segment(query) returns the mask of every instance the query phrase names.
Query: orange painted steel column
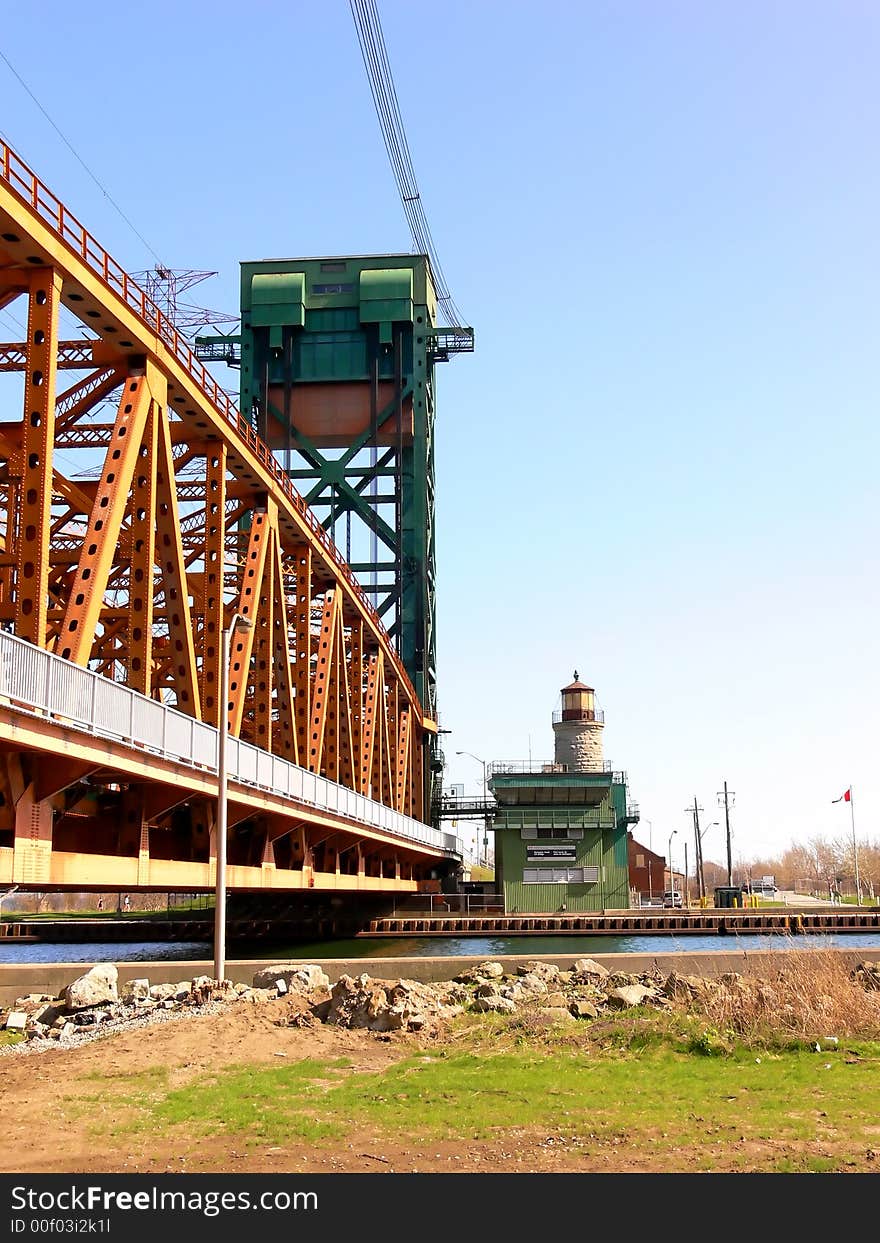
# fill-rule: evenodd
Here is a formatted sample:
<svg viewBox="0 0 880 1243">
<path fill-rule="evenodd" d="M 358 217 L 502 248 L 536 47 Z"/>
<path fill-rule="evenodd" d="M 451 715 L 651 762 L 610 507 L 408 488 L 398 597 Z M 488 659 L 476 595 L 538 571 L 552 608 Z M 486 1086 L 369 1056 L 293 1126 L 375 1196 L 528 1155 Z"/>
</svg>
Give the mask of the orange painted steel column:
<svg viewBox="0 0 880 1243">
<path fill-rule="evenodd" d="M 354 788 L 354 776 L 356 761 L 354 746 L 351 685 L 354 674 L 354 663 L 351 652 L 351 634 L 349 630 L 349 650 L 346 652 L 345 631 L 342 607 L 339 612 L 338 657 L 338 725 L 339 749 L 339 782 L 350 789 Z"/>
<path fill-rule="evenodd" d="M 58 643 L 60 655 L 80 665 L 86 665 L 90 657 L 110 571 L 116 558 L 119 536 L 151 402 L 147 376 L 137 376 L 127 381 L 121 396 L 116 421 L 100 478 Z"/>
<path fill-rule="evenodd" d="M 276 526 L 272 531 L 272 542 L 270 550 L 274 603 L 273 612 L 273 679 L 278 716 L 277 729 L 273 735 L 273 751 L 295 763 L 299 763 L 294 708 L 294 691 L 289 643 L 287 595 L 285 588 L 283 559 L 278 531 Z"/>
<path fill-rule="evenodd" d="M 165 600 L 165 611 L 170 647 L 170 667 L 176 695 L 178 710 L 201 720 L 201 706 L 196 664 L 196 653 L 185 560 L 183 550 L 174 461 L 167 414 L 165 377 L 156 375 L 148 363 L 148 376 L 154 400 L 157 404 L 158 426 L 157 468 L 156 476 L 157 554 Z"/>
<path fill-rule="evenodd" d="M 317 662 L 312 689 L 312 707 L 306 764 L 310 771 L 320 772 L 323 764 L 328 695 L 331 666 L 337 628 L 336 620 L 339 603 L 339 592 L 335 590 L 326 592 L 320 633 L 317 646 Z"/>
<path fill-rule="evenodd" d="M 148 696 L 152 694 L 152 659 L 156 517 L 155 513 L 158 422 L 159 414 L 157 404 L 151 401 L 142 447 L 137 460 L 132 486 L 130 507 L 131 513 L 130 525 L 131 557 L 129 584 L 128 634 L 129 684 L 132 689 Z"/>
<path fill-rule="evenodd" d="M 215 727 L 220 726 L 220 664 L 222 657 L 222 631 L 224 627 L 224 582 L 225 560 L 227 448 L 221 444 L 213 444 L 208 447 L 206 458 L 204 562 L 203 587 L 203 614 L 201 683 L 203 719 Z"/>
<path fill-rule="evenodd" d="M 274 534 L 271 521 L 267 521 L 264 534 L 264 545 L 262 559 L 262 576 L 258 587 L 254 613 L 253 666 L 253 742 L 265 751 L 273 751 L 272 688 L 274 661 L 274 559 L 271 554 Z"/>
<path fill-rule="evenodd" d="M 46 646 L 51 534 L 52 464 L 55 431 L 56 373 L 56 354 L 58 338 L 58 313 L 62 283 L 61 275 L 53 269 L 43 268 L 29 273 L 27 367 L 25 378 L 24 419 L 20 508 L 16 564 L 16 634 L 40 647 Z"/>
<path fill-rule="evenodd" d="M 370 654 L 367 664 L 367 682 L 364 700 L 363 720 L 361 732 L 360 773 L 360 793 L 370 797 L 375 735 L 377 688 L 381 654 Z"/>
<path fill-rule="evenodd" d="M 270 539 L 268 512 L 264 510 L 252 513 L 249 541 L 236 611 L 244 619 L 252 623 L 248 629 L 238 627 L 231 638 L 228 708 L 228 728 L 231 736 L 237 737 L 241 735 L 254 641 L 259 616 L 260 604 Z"/>
<path fill-rule="evenodd" d="M 396 776 L 396 809 L 403 814 L 407 814 L 407 788 L 409 769 L 410 737 L 411 710 L 405 705 L 400 713 L 398 727 Z"/>
<path fill-rule="evenodd" d="M 295 564 L 295 613 L 294 617 L 295 635 L 295 704 L 299 765 L 308 768 L 309 742 L 309 733 L 311 717 L 311 628 L 312 552 L 309 546 L 299 546 L 292 551 Z"/>
<path fill-rule="evenodd" d="M 351 789 L 361 792 L 361 772 L 363 729 L 364 675 L 364 657 L 363 622 L 357 617 L 352 623 L 350 633 L 350 646 L 351 650 L 350 663 L 350 702 L 352 718 L 352 766 Z"/>
</svg>

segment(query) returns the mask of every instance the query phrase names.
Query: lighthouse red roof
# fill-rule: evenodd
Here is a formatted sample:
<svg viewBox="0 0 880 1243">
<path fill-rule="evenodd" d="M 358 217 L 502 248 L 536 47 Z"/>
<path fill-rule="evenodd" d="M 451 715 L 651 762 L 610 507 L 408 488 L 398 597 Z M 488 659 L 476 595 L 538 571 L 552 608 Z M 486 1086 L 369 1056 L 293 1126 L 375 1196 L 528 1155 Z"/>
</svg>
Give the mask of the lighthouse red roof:
<svg viewBox="0 0 880 1243">
<path fill-rule="evenodd" d="M 570 684 L 562 688 L 562 693 L 574 691 L 587 691 L 594 692 L 594 688 L 585 684 L 579 680 L 578 670 L 574 670 L 574 681 Z"/>
</svg>

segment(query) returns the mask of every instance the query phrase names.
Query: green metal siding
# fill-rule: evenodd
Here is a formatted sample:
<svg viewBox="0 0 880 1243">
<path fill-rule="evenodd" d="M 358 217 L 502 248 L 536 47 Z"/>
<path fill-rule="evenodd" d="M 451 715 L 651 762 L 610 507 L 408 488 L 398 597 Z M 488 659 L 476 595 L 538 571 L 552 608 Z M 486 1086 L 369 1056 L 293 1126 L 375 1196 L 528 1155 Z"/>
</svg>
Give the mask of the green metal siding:
<svg viewBox="0 0 880 1243">
<path fill-rule="evenodd" d="M 402 269 L 380 269 L 369 271 L 362 271 L 360 275 L 360 317 L 363 323 L 379 323 L 381 328 L 380 339 L 391 342 L 391 323 L 396 322 L 413 322 L 414 315 L 413 302 L 413 273 Z"/>
<path fill-rule="evenodd" d="M 629 907 L 628 875 L 626 867 L 621 868 L 618 861 L 618 844 L 611 833 L 587 831 L 584 839 L 572 841 L 576 848 L 576 858 L 569 862 L 559 861 L 558 866 L 580 867 L 594 866 L 599 868 L 599 880 L 591 884 L 555 883 L 526 883 L 522 881 L 523 868 L 540 865 L 528 862 L 526 847 L 538 843 L 524 841 L 517 830 L 500 833 L 496 836 L 496 850 L 501 850 L 505 910 L 509 913 L 558 911 L 564 903 L 568 911 L 594 911 L 606 908 Z M 560 839 L 554 839 L 549 845 L 560 845 Z"/>
<path fill-rule="evenodd" d="M 598 807 L 535 807 L 499 808 L 494 820 L 496 854 L 506 913 L 553 913 L 565 906 L 567 912 L 629 908 L 629 885 L 626 824 L 626 787 L 615 783 Z M 599 879 L 594 883 L 527 883 L 522 880 L 524 868 L 542 867 L 599 867 Z M 528 860 L 527 847 L 558 847 L 563 845 L 575 846 L 575 858 L 570 860 Z M 541 830 L 574 828 L 584 827 L 582 838 L 541 837 Z M 522 828 L 535 828 L 538 836 L 526 840 L 521 837 Z"/>
<path fill-rule="evenodd" d="M 332 332 L 311 332 L 294 340 L 294 356 L 297 378 L 300 382 L 315 381 L 329 382 L 344 381 L 366 381 L 368 377 L 368 359 L 367 342 L 363 332 L 337 330 Z"/>
</svg>

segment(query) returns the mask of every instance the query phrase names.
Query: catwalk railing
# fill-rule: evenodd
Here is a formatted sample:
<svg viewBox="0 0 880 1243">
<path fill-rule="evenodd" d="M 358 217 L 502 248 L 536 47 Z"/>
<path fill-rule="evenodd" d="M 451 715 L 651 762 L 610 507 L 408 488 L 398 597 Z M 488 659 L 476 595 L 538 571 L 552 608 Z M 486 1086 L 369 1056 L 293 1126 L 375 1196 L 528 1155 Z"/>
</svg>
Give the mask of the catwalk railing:
<svg viewBox="0 0 880 1243">
<path fill-rule="evenodd" d="M 11 634 L 0 632 L 0 703 L 9 702 L 17 709 L 101 737 L 119 741 L 135 749 L 201 770 L 217 773 L 219 734 L 218 729 L 35 646 Z M 314 807 L 404 839 L 455 855 L 461 854 L 460 841 L 456 838 L 237 738 L 227 739 L 227 770 L 230 781 Z"/>
</svg>

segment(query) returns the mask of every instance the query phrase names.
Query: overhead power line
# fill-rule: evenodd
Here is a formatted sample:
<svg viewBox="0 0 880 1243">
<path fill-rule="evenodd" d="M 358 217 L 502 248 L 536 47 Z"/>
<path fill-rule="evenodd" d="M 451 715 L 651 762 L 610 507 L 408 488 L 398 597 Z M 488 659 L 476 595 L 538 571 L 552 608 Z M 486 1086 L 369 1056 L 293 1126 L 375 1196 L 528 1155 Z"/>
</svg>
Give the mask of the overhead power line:
<svg viewBox="0 0 880 1243">
<path fill-rule="evenodd" d="M 413 167 L 375 0 L 349 0 L 351 10 L 377 116 L 416 250 L 429 258 L 435 283 L 438 303 L 446 324 L 451 327 L 464 326 L 466 322 L 455 302 L 445 280 L 424 210 Z"/>
<path fill-rule="evenodd" d="M 88 166 L 76 150 L 70 141 L 53 119 L 37 97 L 0 48 L 0 57 L 65 144 L 82 167 L 97 186 L 108 201 L 140 241 L 161 265 L 162 260 L 149 243 L 137 229 L 106 188 Z"/>
</svg>

